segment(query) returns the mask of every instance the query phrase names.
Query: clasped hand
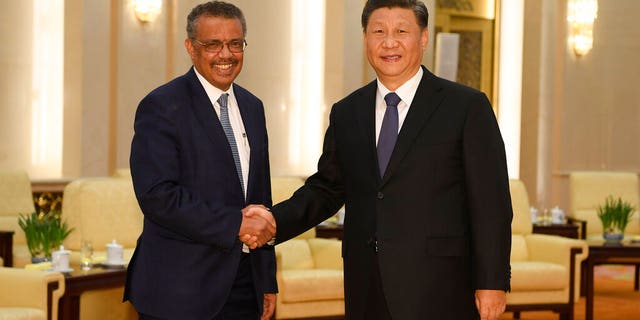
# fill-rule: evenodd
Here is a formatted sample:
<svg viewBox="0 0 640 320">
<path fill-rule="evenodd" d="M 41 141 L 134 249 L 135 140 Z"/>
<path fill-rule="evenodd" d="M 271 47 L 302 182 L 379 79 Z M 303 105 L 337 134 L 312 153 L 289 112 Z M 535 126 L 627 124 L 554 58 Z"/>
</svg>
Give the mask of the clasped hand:
<svg viewBox="0 0 640 320">
<path fill-rule="evenodd" d="M 244 243 L 251 249 L 255 249 L 264 245 L 274 237 L 276 233 L 276 223 L 275 219 L 269 210 L 262 205 L 250 205 L 242 209 L 242 221 L 238 235 L 240 240 Z"/>
</svg>

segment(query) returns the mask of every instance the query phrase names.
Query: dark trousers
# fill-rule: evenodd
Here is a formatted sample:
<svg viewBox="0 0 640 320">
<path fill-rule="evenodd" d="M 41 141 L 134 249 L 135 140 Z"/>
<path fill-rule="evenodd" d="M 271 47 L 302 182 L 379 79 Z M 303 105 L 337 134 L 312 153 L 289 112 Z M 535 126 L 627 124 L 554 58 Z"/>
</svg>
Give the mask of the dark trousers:
<svg viewBox="0 0 640 320">
<path fill-rule="evenodd" d="M 371 263 L 375 266 L 370 275 L 370 286 L 366 300 L 365 305 L 366 306 L 364 319 L 369 320 L 390 320 L 392 319 L 388 308 L 386 299 L 383 291 L 382 284 L 378 262 L 377 255 L 375 255 Z"/>
<path fill-rule="evenodd" d="M 225 304 L 222 309 L 212 320 L 258 320 L 260 316 L 258 308 L 258 304 L 252 278 L 251 264 L 249 254 L 243 253 L 233 286 L 229 296 Z M 152 316 L 139 313 L 139 320 L 171 320 L 166 318 Z"/>
</svg>

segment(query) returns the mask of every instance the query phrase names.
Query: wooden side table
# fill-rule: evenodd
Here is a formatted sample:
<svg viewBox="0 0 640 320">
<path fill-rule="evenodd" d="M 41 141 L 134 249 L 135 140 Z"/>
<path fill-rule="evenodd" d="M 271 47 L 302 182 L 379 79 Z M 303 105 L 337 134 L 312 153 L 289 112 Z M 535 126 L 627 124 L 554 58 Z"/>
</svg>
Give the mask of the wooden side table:
<svg viewBox="0 0 640 320">
<path fill-rule="evenodd" d="M 343 226 L 338 224 L 321 224 L 317 226 L 316 227 L 316 237 L 323 238 L 335 238 L 339 240 L 342 240 L 343 236 Z"/>
<path fill-rule="evenodd" d="M 0 231 L 0 257 L 2 257 L 4 266 L 7 267 L 13 267 L 13 237 L 14 231 Z"/>
<path fill-rule="evenodd" d="M 578 234 L 578 226 L 573 224 L 533 224 L 533 233 L 542 234 L 557 235 L 565 237 L 570 238 L 578 239 L 579 235 Z"/>
</svg>

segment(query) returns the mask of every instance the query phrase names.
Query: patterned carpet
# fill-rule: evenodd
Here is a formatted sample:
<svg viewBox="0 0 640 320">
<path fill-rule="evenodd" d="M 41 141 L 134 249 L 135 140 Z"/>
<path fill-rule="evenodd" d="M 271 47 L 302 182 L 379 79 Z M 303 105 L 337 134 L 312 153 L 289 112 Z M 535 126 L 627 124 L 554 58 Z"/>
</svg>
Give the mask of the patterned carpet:
<svg viewBox="0 0 640 320">
<path fill-rule="evenodd" d="M 633 266 L 611 265 L 605 265 L 595 267 L 595 286 L 594 309 L 594 316 L 595 320 L 640 320 L 640 292 L 633 290 L 633 283 L 634 271 Z M 560 318 L 556 313 L 539 311 L 541 312 L 522 312 L 520 320 L 554 320 Z M 585 320 L 585 299 L 583 296 L 575 306 L 575 320 Z M 506 313 L 499 319 L 513 319 L 513 313 Z"/>
</svg>

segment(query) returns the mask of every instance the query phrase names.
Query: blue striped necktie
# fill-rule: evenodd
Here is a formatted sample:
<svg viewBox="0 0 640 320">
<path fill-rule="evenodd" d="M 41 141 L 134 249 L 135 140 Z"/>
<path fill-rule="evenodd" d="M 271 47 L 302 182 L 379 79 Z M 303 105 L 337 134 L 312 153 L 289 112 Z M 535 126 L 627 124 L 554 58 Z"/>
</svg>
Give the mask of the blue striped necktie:
<svg viewBox="0 0 640 320">
<path fill-rule="evenodd" d="M 398 111 L 397 107 L 401 99 L 396 93 L 391 92 L 384 97 L 387 107 L 383 119 L 378 139 L 377 151 L 380 176 L 383 177 L 395 145 L 397 138 L 399 122 Z"/>
<path fill-rule="evenodd" d="M 244 194 L 244 182 L 239 154 L 233 131 L 229 118 L 227 103 L 228 97 L 228 93 L 223 93 L 218 100 L 217 100 L 220 106 L 220 121 L 230 146 L 234 160 L 238 177 Z"/>
</svg>

